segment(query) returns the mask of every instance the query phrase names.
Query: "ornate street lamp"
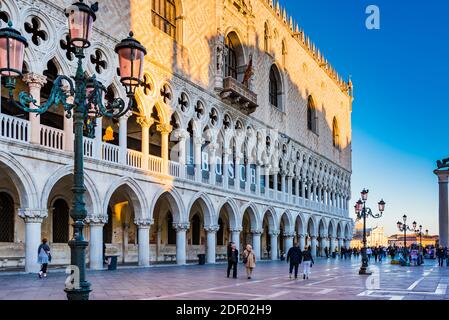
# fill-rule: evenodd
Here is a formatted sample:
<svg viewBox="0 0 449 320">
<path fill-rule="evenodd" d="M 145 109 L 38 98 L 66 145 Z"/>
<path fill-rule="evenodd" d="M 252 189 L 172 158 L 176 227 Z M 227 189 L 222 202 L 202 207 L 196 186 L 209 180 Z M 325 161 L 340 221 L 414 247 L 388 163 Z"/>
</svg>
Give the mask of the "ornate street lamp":
<svg viewBox="0 0 449 320">
<path fill-rule="evenodd" d="M 407 252 L 407 248 L 406 235 L 407 231 L 416 232 L 416 225 L 417 225 L 416 221 L 413 221 L 412 226 L 413 227 L 409 227 L 411 226 L 406 224 L 407 220 L 407 215 L 404 214 L 403 217 L 403 223 L 399 221 L 397 223 L 398 230 L 401 232 L 404 232 L 404 250 L 405 254 Z"/>
<path fill-rule="evenodd" d="M 111 118 L 119 118 L 131 109 L 136 88 L 141 84 L 143 61 L 147 50 L 131 35 L 120 42 L 116 47 L 120 65 L 121 80 L 126 89 L 129 100 L 128 105 L 120 98 L 114 99 L 111 103 L 103 104 L 103 95 L 107 89 L 93 76 L 88 78 L 82 67 L 84 57 L 84 50 L 90 46 L 90 37 L 98 8 L 97 4 L 89 7 L 80 0 L 65 11 L 68 18 L 70 40 L 70 44 L 74 49 L 78 64 L 77 70 L 73 81 L 69 76 L 59 75 L 54 82 L 49 99 L 44 105 L 38 106 L 36 100 L 26 92 L 20 92 L 18 102 L 14 98 L 14 92 L 16 85 L 16 78 L 22 74 L 22 67 L 24 55 L 24 50 L 27 46 L 27 41 L 18 31 L 13 28 L 10 21 L 7 28 L 0 29 L 0 73 L 5 79 L 5 85 L 9 93 L 9 103 L 25 111 L 40 114 L 44 113 L 52 106 L 62 105 L 63 109 L 67 112 L 66 118 L 74 117 L 74 166 L 73 199 L 70 215 L 73 219 L 73 237 L 68 243 L 71 250 L 71 267 L 75 268 L 72 283 L 65 287 L 65 291 L 69 300 L 88 300 L 90 291 L 90 283 L 86 281 L 86 270 L 85 253 L 88 243 L 83 236 L 84 222 L 87 215 L 84 199 L 85 188 L 84 184 L 83 129 L 85 125 L 89 137 L 93 139 L 96 119 L 103 116 Z M 68 102 L 69 96 L 74 96 L 73 104 Z M 68 90 L 63 89 L 64 84 Z"/>
<path fill-rule="evenodd" d="M 363 219 L 363 237 L 362 260 L 362 264 L 359 271 L 359 275 L 370 275 L 371 273 L 367 271 L 368 265 L 368 258 L 366 252 L 367 248 L 366 245 L 367 241 L 366 236 L 366 218 L 370 216 L 373 218 L 378 218 L 382 217 L 382 215 L 385 209 L 385 202 L 382 200 L 378 202 L 378 207 L 379 213 L 374 214 L 370 208 L 366 207 L 366 203 L 368 196 L 369 190 L 363 189 L 361 193 L 361 199 L 358 200 L 354 206 L 357 220 Z"/>
</svg>

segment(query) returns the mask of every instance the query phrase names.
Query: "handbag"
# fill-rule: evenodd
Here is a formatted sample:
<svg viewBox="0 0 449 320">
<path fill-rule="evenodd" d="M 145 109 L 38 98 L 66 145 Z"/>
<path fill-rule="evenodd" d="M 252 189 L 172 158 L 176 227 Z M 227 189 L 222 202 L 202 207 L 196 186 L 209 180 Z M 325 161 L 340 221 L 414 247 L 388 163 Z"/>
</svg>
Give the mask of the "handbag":
<svg viewBox="0 0 449 320">
<path fill-rule="evenodd" d="M 244 253 L 242 261 L 244 265 L 245 264 L 248 262 L 248 256 L 249 255 L 245 254 Z"/>
<path fill-rule="evenodd" d="M 48 261 L 51 262 L 52 258 L 51 253 L 49 252 L 47 253 L 48 257 Z"/>
</svg>

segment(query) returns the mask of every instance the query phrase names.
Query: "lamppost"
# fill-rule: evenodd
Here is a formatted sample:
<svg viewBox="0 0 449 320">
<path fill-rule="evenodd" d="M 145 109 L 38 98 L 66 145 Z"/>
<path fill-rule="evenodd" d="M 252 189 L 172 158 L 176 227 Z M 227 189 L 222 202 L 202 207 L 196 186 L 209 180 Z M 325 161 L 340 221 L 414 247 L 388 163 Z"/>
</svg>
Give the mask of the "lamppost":
<svg viewBox="0 0 449 320">
<path fill-rule="evenodd" d="M 403 217 L 403 223 L 399 221 L 397 223 L 398 230 L 401 232 L 404 232 L 404 249 L 406 254 L 407 250 L 406 235 L 407 231 L 416 232 L 416 228 L 417 224 L 416 221 L 413 221 L 412 225 L 412 229 L 409 225 L 406 224 L 407 219 L 407 215 L 404 214 Z"/>
<path fill-rule="evenodd" d="M 368 265 L 368 259 L 366 251 L 367 249 L 366 245 L 367 241 L 366 236 L 366 218 L 370 216 L 376 219 L 382 217 L 385 207 L 385 203 L 382 199 L 378 203 L 378 207 L 379 213 L 374 214 L 370 208 L 366 207 L 366 203 L 368 196 L 369 190 L 363 189 L 361 193 L 361 198 L 356 203 L 355 207 L 355 212 L 358 220 L 363 219 L 363 237 L 362 260 L 362 264 L 359 271 L 359 275 L 370 275 L 371 273 L 367 271 Z"/>
<path fill-rule="evenodd" d="M 419 234 L 420 243 L 420 247 L 422 251 L 422 225 L 419 225 L 419 228 L 416 230 L 415 230 L 417 234 L 418 236 Z"/>
<path fill-rule="evenodd" d="M 96 119 L 101 117 L 118 118 L 122 116 L 132 108 L 135 92 L 141 81 L 144 57 L 147 50 L 134 38 L 132 33 L 115 47 L 115 51 L 118 55 L 120 68 L 121 83 L 125 88 L 130 103 L 126 104 L 122 98 L 114 99 L 111 103 L 103 104 L 103 95 L 107 89 L 93 76 L 88 78 L 83 69 L 82 64 L 84 57 L 84 50 L 90 46 L 89 38 L 92 32 L 93 23 L 96 19 L 97 4 L 89 6 L 80 0 L 65 10 L 68 21 L 70 44 L 73 48 L 78 62 L 76 73 L 72 79 L 64 75 L 59 75 L 54 82 L 49 99 L 44 105 L 39 106 L 30 94 L 25 92 L 18 93 L 19 101 L 15 101 L 14 92 L 16 85 L 16 77 L 21 76 L 25 49 L 28 45 L 26 40 L 21 33 L 13 28 L 11 20 L 6 28 L 0 29 L 0 75 L 5 78 L 5 87 L 9 93 L 9 103 L 25 111 L 40 114 L 44 113 L 52 106 L 62 105 L 63 109 L 67 112 L 66 117 L 74 119 L 74 177 L 72 190 L 73 194 L 72 207 L 69 214 L 73 219 L 73 238 L 68 242 L 71 252 L 72 282 L 65 287 L 65 291 L 69 300 L 88 300 L 90 291 L 90 284 L 86 279 L 86 267 L 85 254 L 88 243 L 84 238 L 83 232 L 85 219 L 87 215 L 84 199 L 85 188 L 84 184 L 83 129 L 85 129 L 89 137 L 93 138 L 96 125 Z M 73 96 L 73 103 L 67 100 Z M 69 89 L 64 90 L 63 86 Z"/>
</svg>

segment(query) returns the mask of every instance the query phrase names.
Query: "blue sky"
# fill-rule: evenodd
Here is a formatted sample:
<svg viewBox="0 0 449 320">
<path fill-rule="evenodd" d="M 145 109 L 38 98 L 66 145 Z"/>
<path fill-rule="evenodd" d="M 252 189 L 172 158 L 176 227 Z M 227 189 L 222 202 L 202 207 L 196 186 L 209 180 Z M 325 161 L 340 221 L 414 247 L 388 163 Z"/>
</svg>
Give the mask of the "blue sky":
<svg viewBox="0 0 449 320">
<path fill-rule="evenodd" d="M 437 177 L 432 173 L 436 160 L 449 156 L 449 132 L 447 123 L 449 119 L 449 24 L 447 20 L 449 1 L 441 0 L 413 1 L 389 0 L 283 0 L 281 3 L 317 45 L 339 73 L 345 77 L 351 74 L 354 83 L 355 98 L 352 117 L 353 125 L 353 151 L 352 204 L 360 197 L 359 192 L 365 187 L 370 189 L 368 204 L 375 210 L 381 197 L 388 203 L 383 218 L 369 221 L 370 226 L 384 226 L 388 234 L 397 233 L 396 223 L 405 212 L 411 221 L 415 220 L 432 233 L 438 233 L 438 190 Z M 377 5 L 380 10 L 380 30 L 368 30 L 365 26 L 367 15 L 365 11 L 368 5 Z M 353 209 L 349 213 L 354 216 Z"/>
</svg>

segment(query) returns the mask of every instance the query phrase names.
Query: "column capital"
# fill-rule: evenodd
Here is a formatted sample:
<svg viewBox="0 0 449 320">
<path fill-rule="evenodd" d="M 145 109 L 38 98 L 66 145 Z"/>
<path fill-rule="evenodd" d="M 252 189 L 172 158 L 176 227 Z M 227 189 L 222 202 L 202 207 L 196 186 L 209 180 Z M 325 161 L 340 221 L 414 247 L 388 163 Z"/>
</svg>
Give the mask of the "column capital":
<svg viewBox="0 0 449 320">
<path fill-rule="evenodd" d="M 38 209 L 20 208 L 18 213 L 21 218 L 25 220 L 25 223 L 42 223 L 43 219 L 47 218 L 48 214 L 48 210 L 46 209 Z"/>
<path fill-rule="evenodd" d="M 187 139 L 190 135 L 188 131 L 184 129 L 177 129 L 173 131 L 173 137 L 179 140 L 183 139 Z"/>
<path fill-rule="evenodd" d="M 270 236 L 277 237 L 280 235 L 280 231 L 278 230 L 273 230 L 275 231 L 271 231 L 269 232 Z"/>
<path fill-rule="evenodd" d="M 242 230 L 242 227 L 233 227 L 235 228 L 231 228 L 228 230 L 232 233 L 233 232 L 240 232 L 238 233 L 242 232 L 243 228 Z"/>
<path fill-rule="evenodd" d="M 175 229 L 177 231 L 185 231 L 189 229 L 190 228 L 190 224 L 188 223 L 173 223 L 173 229 Z"/>
<path fill-rule="evenodd" d="M 298 234 L 297 237 L 300 238 L 305 238 L 305 235 L 303 234 Z"/>
<path fill-rule="evenodd" d="M 146 128 L 150 128 L 154 123 L 154 119 L 151 118 L 149 119 L 145 117 L 137 117 L 137 119 L 136 121 L 141 127 Z"/>
<path fill-rule="evenodd" d="M 165 123 L 162 123 L 157 125 L 157 131 L 158 131 L 162 134 L 170 134 L 173 130 L 173 126 L 169 124 Z"/>
<path fill-rule="evenodd" d="M 220 227 L 219 225 L 208 225 L 210 226 L 205 226 L 204 229 L 207 233 L 215 233 L 219 231 Z"/>
<path fill-rule="evenodd" d="M 102 226 L 108 222 L 108 216 L 106 215 L 90 215 L 85 218 L 85 222 L 90 225 L 97 225 Z"/>
<path fill-rule="evenodd" d="M 125 121 L 125 120 L 127 121 L 132 115 L 133 113 L 130 109 L 129 111 L 119 118 L 119 122 L 120 120 Z"/>
<path fill-rule="evenodd" d="M 263 230 L 257 229 L 251 229 L 251 233 L 254 235 L 261 235 L 263 232 Z"/>
<path fill-rule="evenodd" d="M 201 137 L 196 136 L 193 138 L 194 144 L 198 144 L 202 145 L 204 142 L 204 141 L 203 137 L 199 136 Z"/>
<path fill-rule="evenodd" d="M 285 232 L 284 231 L 283 236 L 288 238 L 292 238 L 294 237 L 296 233 L 294 231 L 292 232 Z"/>
<path fill-rule="evenodd" d="M 437 169 L 433 171 L 435 175 L 439 176 L 438 177 L 439 183 L 448 183 L 449 171 L 449 170 L 441 170 Z"/>
<path fill-rule="evenodd" d="M 46 76 L 35 73 L 28 73 L 23 76 L 22 80 L 26 83 L 31 87 L 41 88 L 42 87 L 47 83 L 47 78 Z"/>
<path fill-rule="evenodd" d="M 149 228 L 154 222 L 154 220 L 149 218 L 136 218 L 134 221 L 134 222 L 138 227 L 145 228 Z"/>
</svg>

